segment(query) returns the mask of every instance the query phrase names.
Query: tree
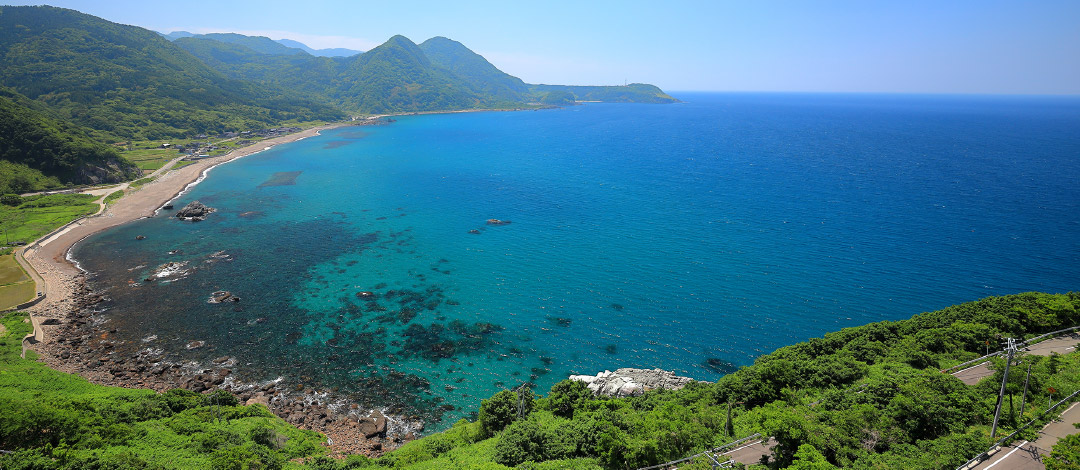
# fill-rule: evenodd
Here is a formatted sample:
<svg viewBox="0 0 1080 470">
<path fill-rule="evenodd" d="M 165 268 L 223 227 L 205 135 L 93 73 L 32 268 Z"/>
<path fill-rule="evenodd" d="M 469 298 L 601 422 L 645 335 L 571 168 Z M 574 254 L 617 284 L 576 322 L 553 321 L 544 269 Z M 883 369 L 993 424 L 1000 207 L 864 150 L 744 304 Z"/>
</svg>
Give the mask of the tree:
<svg viewBox="0 0 1080 470">
<path fill-rule="evenodd" d="M 1060 440 L 1053 446 L 1050 456 L 1045 460 L 1046 470 L 1080 470 L 1080 434 L 1072 434 Z"/>
<path fill-rule="evenodd" d="M 508 390 L 502 390 L 490 398 L 481 402 L 478 417 L 483 435 L 489 437 L 502 430 L 516 419 L 519 413 L 519 402 L 523 407 L 523 415 L 527 415 L 534 407 L 534 398 L 531 391 L 526 388 L 521 394 Z"/>
<path fill-rule="evenodd" d="M 794 460 L 791 466 L 787 467 L 788 470 L 835 470 L 837 467 L 829 463 L 823 455 L 816 448 L 809 444 L 803 444 L 798 449 L 794 456 Z"/>
<path fill-rule="evenodd" d="M 566 379 L 556 383 L 550 390 L 548 397 L 548 409 L 557 416 L 568 418 L 572 418 L 575 410 L 583 406 L 582 405 L 593 397 L 592 393 L 583 382 Z"/>
</svg>

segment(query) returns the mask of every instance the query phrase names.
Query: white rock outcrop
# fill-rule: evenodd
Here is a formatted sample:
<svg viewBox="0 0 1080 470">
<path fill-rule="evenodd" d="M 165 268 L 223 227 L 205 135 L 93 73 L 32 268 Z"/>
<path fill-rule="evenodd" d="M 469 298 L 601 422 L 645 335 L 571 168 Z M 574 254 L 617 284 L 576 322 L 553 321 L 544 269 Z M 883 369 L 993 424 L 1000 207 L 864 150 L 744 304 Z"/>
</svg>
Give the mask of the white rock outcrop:
<svg viewBox="0 0 1080 470">
<path fill-rule="evenodd" d="M 641 395 L 646 391 L 656 389 L 679 390 L 694 379 L 687 377 L 676 376 L 673 372 L 659 369 L 646 369 L 620 368 L 613 372 L 606 370 L 594 376 L 586 375 L 572 375 L 568 379 L 584 382 L 591 391 L 597 395 L 620 397 Z"/>
</svg>

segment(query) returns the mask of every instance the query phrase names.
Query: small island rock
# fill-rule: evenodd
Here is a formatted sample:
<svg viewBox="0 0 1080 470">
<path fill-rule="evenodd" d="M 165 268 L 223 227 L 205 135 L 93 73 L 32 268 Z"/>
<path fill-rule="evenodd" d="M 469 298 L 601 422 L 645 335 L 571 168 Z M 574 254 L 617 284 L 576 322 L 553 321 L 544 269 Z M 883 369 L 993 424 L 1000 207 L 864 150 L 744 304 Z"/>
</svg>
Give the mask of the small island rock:
<svg viewBox="0 0 1080 470">
<path fill-rule="evenodd" d="M 176 212 L 175 216 L 183 220 L 198 221 L 205 220 L 206 216 L 216 210 L 216 209 L 206 206 L 197 200 L 190 203 L 180 210 Z"/>
</svg>

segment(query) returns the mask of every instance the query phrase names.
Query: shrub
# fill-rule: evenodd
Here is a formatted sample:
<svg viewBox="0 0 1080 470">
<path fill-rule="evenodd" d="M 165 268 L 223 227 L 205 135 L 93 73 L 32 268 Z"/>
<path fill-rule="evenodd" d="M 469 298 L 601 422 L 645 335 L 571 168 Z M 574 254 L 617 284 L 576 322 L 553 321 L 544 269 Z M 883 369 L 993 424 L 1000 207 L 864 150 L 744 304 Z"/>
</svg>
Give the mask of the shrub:
<svg viewBox="0 0 1080 470">
<path fill-rule="evenodd" d="M 583 382 L 568 380 L 557 382 L 551 389 L 547 399 L 547 406 L 550 411 L 557 416 L 568 418 L 572 418 L 575 410 L 581 407 L 593 397 L 592 393 Z"/>
<path fill-rule="evenodd" d="M 532 411 L 534 404 L 534 398 L 530 389 L 524 389 L 523 396 L 519 398 L 519 394 L 509 390 L 504 390 L 497 393 L 489 399 L 481 401 L 478 417 L 484 436 L 489 437 L 502 430 L 516 419 L 519 413 L 519 404 L 524 407 L 522 414 L 526 415 Z"/>
</svg>

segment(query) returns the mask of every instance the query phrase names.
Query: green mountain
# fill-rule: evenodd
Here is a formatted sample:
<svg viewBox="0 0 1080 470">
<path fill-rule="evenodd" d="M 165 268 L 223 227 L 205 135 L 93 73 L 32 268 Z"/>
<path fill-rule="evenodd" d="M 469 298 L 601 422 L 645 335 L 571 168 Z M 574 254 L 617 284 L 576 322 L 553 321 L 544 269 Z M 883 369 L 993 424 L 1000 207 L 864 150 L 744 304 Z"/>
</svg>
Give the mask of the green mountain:
<svg viewBox="0 0 1080 470">
<path fill-rule="evenodd" d="M 447 71 L 463 80 L 468 88 L 478 94 L 491 96 L 497 99 L 512 102 L 521 102 L 526 100 L 529 88 L 522 80 L 501 71 L 480 55 L 472 51 L 459 42 L 443 37 L 435 37 L 425 41 L 419 46 L 433 65 Z"/>
<path fill-rule="evenodd" d="M 556 85 L 530 85 L 530 91 L 540 99 L 554 93 L 561 97 L 569 94 L 575 101 L 590 101 L 634 103 L 673 103 L 678 101 L 654 85 L 636 83 L 623 86 L 578 86 Z"/>
<path fill-rule="evenodd" d="M 483 98 L 469 89 L 460 79 L 434 66 L 421 49 L 406 37 L 398 35 L 393 37 L 385 43 L 357 57 L 343 70 L 341 79 L 331 94 L 339 97 L 347 108 L 371 114 L 416 111 L 464 109 L 482 107 L 485 102 Z"/>
<path fill-rule="evenodd" d="M 275 54 L 263 53 L 239 43 L 230 43 L 203 36 L 178 39 L 173 43 L 197 57 L 214 70 L 229 78 L 249 82 L 287 93 L 303 94 L 313 101 L 332 102 L 327 95 L 328 85 L 336 80 L 342 66 L 342 59 L 312 56 L 306 53 L 292 54 Z"/>
<path fill-rule="evenodd" d="M 27 97 L 49 105 L 60 117 L 96 130 L 96 137 L 106 139 L 153 139 L 272 126 L 284 120 L 340 119 L 344 116 L 339 110 L 323 102 L 225 77 L 158 34 L 142 28 L 117 24 L 71 10 L 49 7 L 1 7 L 0 12 L 0 85 L 11 87 Z"/>
<path fill-rule="evenodd" d="M 55 188 L 67 184 L 90 184 L 119 182 L 137 177 L 140 173 L 135 165 L 121 157 L 117 151 L 111 147 L 94 141 L 77 126 L 54 118 L 40 105 L 8 89 L 0 88 L 0 135 L 5 136 L 0 141 L 0 194 L 18 193 Z"/>
<path fill-rule="evenodd" d="M 576 101 L 599 101 L 664 103 L 677 101 L 652 85 L 634 84 L 627 86 L 599 87 L 544 85 L 530 85 L 498 69 L 484 58 L 460 43 L 443 37 L 430 38 L 418 46 L 404 36 L 395 36 L 384 44 L 361 55 L 343 58 L 314 57 L 309 55 L 272 53 L 245 46 L 270 41 L 266 38 L 249 38 L 238 35 L 203 35 L 177 39 L 175 43 L 227 77 L 300 92 L 313 99 L 324 99 L 351 112 L 374 114 L 424 111 L 521 107 L 531 103 L 558 105 L 572 104 Z"/>
</svg>

